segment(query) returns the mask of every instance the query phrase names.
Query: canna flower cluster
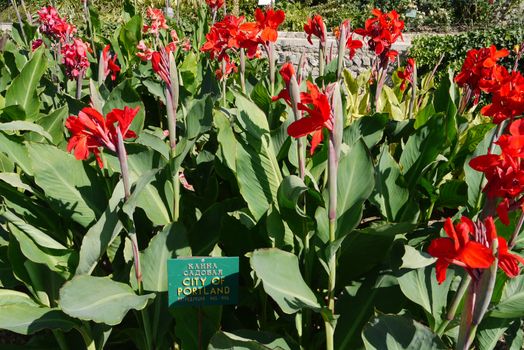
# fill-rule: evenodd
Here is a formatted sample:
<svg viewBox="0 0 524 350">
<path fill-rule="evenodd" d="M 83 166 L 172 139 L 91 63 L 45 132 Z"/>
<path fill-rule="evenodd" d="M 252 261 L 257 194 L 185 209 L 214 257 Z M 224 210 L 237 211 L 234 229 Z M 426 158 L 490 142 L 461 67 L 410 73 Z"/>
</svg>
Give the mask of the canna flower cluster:
<svg viewBox="0 0 524 350">
<path fill-rule="evenodd" d="M 102 52 L 102 58 L 101 63 L 103 66 L 104 76 L 104 80 L 110 73 L 111 75 L 111 80 L 116 80 L 116 78 L 121 69 L 117 64 L 116 62 L 117 58 L 117 54 L 111 55 L 109 51 L 110 49 L 110 44 L 106 45 Z"/>
<path fill-rule="evenodd" d="M 60 52 L 67 77 L 72 80 L 84 75 L 85 71 L 89 68 L 89 63 L 87 53 L 91 51 L 90 45 L 79 38 L 75 37 L 77 30 L 75 26 L 68 23 L 65 19 L 61 18 L 53 6 L 44 7 L 38 11 L 39 30 L 41 34 L 47 37 L 52 41 L 52 45 Z M 36 39 L 32 45 L 33 51 L 44 43 L 41 39 Z"/>
<path fill-rule="evenodd" d="M 100 168 L 103 168 L 103 162 L 100 156 L 100 148 L 106 148 L 116 153 L 118 146 L 117 137 L 117 129 L 119 129 L 123 139 L 135 138 L 136 134 L 129 129 L 132 122 L 139 110 L 139 107 L 134 108 L 125 107 L 123 110 L 119 109 L 114 109 L 105 117 L 96 110 L 92 108 L 86 107 L 81 110 L 77 116 L 69 116 L 66 121 L 65 125 L 71 134 L 67 147 L 68 152 L 73 151 L 76 159 L 81 160 L 87 159 L 92 152 L 94 154 Z"/>
<path fill-rule="evenodd" d="M 487 269 L 494 263 L 495 257 L 493 249 L 495 239 L 499 245 L 496 254 L 498 261 L 498 267 L 505 272 L 507 276 L 511 278 L 515 277 L 519 274 L 520 270 L 518 263 L 524 264 L 524 259 L 518 255 L 509 252 L 507 242 L 504 238 L 497 235 L 495 225 L 492 217 L 488 217 L 484 222 L 479 222 L 475 223 L 468 218 L 463 216 L 458 224 L 454 225 L 451 219 L 447 218 L 444 225 L 444 231 L 448 237 L 434 239 L 428 248 L 428 252 L 434 257 L 437 258 L 436 265 L 437 280 L 439 284 L 445 281 L 447 268 L 452 264 L 463 267 L 474 280 L 478 280 L 482 269 Z"/>
<path fill-rule="evenodd" d="M 370 49 L 374 51 L 379 58 L 383 69 L 387 66 L 389 61 L 393 61 L 397 57 L 398 53 L 397 51 L 392 49 L 392 46 L 399 38 L 402 39 L 402 31 L 404 28 L 404 21 L 399 19 L 399 15 L 395 10 L 385 13 L 377 9 L 373 9 L 371 14 L 375 17 L 366 20 L 364 28 L 355 29 L 355 33 L 367 38 L 367 43 Z"/>
<path fill-rule="evenodd" d="M 407 88 L 408 83 L 412 84 L 413 82 L 413 75 L 415 67 L 415 60 L 412 58 L 408 58 L 404 70 L 400 71 L 397 72 L 397 76 L 402 80 L 402 82 L 400 86 L 400 90 L 403 91 Z"/>
<path fill-rule="evenodd" d="M 255 12 L 255 22 L 246 22 L 243 16 L 238 17 L 231 15 L 225 16 L 223 20 L 215 23 L 206 36 L 206 41 L 200 51 L 209 52 L 211 60 L 225 61 L 227 69 L 224 72 L 236 70 L 236 66 L 231 58 L 231 54 L 236 52 L 241 49 L 245 49 L 247 58 L 253 58 L 259 55 L 259 46 L 262 45 L 269 53 L 269 43 L 277 42 L 278 34 L 278 28 L 285 18 L 285 13 L 281 10 L 277 10 L 269 9 L 265 11 L 257 8 Z"/>
<path fill-rule="evenodd" d="M 333 128 L 333 119 L 331 111 L 331 106 L 329 100 L 328 93 L 320 91 L 318 87 L 310 81 L 306 81 L 307 88 L 307 92 L 300 92 L 300 103 L 298 103 L 298 110 L 306 113 L 306 117 L 298 119 L 289 125 L 287 131 L 288 135 L 295 138 L 303 137 L 309 134 L 312 134 L 311 146 L 309 155 L 313 155 L 316 148 L 323 140 L 323 129 L 325 128 L 331 131 Z M 273 100 L 283 99 L 289 105 L 291 105 L 291 99 L 290 84 L 291 78 L 295 76 L 295 72 L 293 67 L 289 62 L 281 68 L 280 73 L 287 87 L 278 94 Z M 330 90 L 328 85 L 327 91 Z"/>
<path fill-rule="evenodd" d="M 51 6 L 47 6 L 49 7 L 44 7 L 37 11 L 38 16 L 39 28 L 40 33 L 46 36 L 55 41 L 64 41 L 76 33 L 77 29 L 74 25 L 68 23 L 65 19 L 61 18 L 55 8 Z"/>
<path fill-rule="evenodd" d="M 489 86 L 489 82 L 497 72 L 495 68 L 498 60 L 509 55 L 509 51 L 505 49 L 499 50 L 496 49 L 495 45 L 493 45 L 489 48 L 473 49 L 469 50 L 460 72 L 455 78 L 455 80 L 460 87 L 463 87 L 468 89 L 467 93 L 471 93 L 475 100 L 474 104 L 477 104 L 482 90 L 490 89 Z"/>
<path fill-rule="evenodd" d="M 487 182 L 483 190 L 486 194 L 488 200 L 495 201 L 501 200 L 497 206 L 497 212 L 501 220 L 505 225 L 509 225 L 509 219 L 508 212 L 513 208 L 522 208 L 524 201 L 524 162 L 524 120 L 520 119 L 511 123 L 509 127 L 509 134 L 505 134 L 500 137 L 496 143 L 500 146 L 501 154 L 490 154 L 482 155 L 472 159 L 469 164 L 474 169 L 484 173 Z"/>
<path fill-rule="evenodd" d="M 304 31 L 307 35 L 307 39 L 310 44 L 312 44 L 312 36 L 315 36 L 320 39 L 321 42 L 325 44 L 327 39 L 326 31 L 326 27 L 321 16 L 319 15 L 314 15 L 313 17 L 308 19 L 308 22 L 304 26 Z"/>
<path fill-rule="evenodd" d="M 160 34 L 160 30 L 164 29 L 164 30 L 169 28 L 167 25 L 165 17 L 161 9 L 151 8 L 153 7 L 148 7 L 146 11 L 145 22 L 146 22 L 143 26 L 143 33 L 150 34 L 157 36 Z"/>
</svg>

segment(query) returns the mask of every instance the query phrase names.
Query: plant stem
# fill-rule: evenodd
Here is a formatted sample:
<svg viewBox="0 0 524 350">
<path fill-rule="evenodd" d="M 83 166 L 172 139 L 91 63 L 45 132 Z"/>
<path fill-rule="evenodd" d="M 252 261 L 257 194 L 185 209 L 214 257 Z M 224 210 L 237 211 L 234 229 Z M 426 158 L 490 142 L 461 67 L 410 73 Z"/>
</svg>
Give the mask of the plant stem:
<svg viewBox="0 0 524 350">
<path fill-rule="evenodd" d="M 22 37 L 25 43 L 27 43 L 29 46 L 29 43 L 25 34 L 23 23 L 18 7 L 16 3 L 16 0 L 10 0 L 11 3 L 15 11 L 20 27 L 20 31 L 22 35 Z"/>
<path fill-rule="evenodd" d="M 450 307 L 447 313 L 446 318 L 436 331 L 437 335 L 442 336 L 451 320 L 455 319 L 456 312 L 464 295 L 468 288 L 471 282 L 471 277 L 468 273 L 462 280 L 460 285 L 453 299 Z"/>
<path fill-rule="evenodd" d="M 269 62 L 270 86 L 270 90 L 271 96 L 275 96 L 275 55 L 274 44 L 273 42 L 269 42 L 268 47 L 268 56 Z"/>
<path fill-rule="evenodd" d="M 519 220 L 511 237 L 508 245 L 509 249 L 511 249 L 515 246 L 517 238 L 521 230 L 522 226 L 524 222 L 524 212 L 521 212 L 521 214 L 519 218 Z"/>
<path fill-rule="evenodd" d="M 60 330 L 52 330 L 52 332 L 61 350 L 68 350 L 69 348 L 65 339 L 63 332 Z"/>
<path fill-rule="evenodd" d="M 411 98 L 409 104 L 408 120 L 413 118 L 413 113 L 417 92 L 417 71 L 416 64 L 414 64 L 413 67 L 413 71 L 411 87 Z"/>
<path fill-rule="evenodd" d="M 246 94 L 245 74 L 245 51 L 242 47 L 240 50 L 240 81 L 242 92 L 242 93 Z"/>
<path fill-rule="evenodd" d="M 319 44 L 319 75 L 321 78 L 324 74 L 325 68 L 325 60 L 326 62 L 325 55 L 325 51 L 324 42 L 323 44 L 321 40 Z"/>
<path fill-rule="evenodd" d="M 82 92 L 83 75 L 83 71 L 81 71 L 78 75 L 76 80 L 76 99 L 79 100 L 80 100 Z"/>
<path fill-rule="evenodd" d="M 75 329 L 77 329 L 77 330 L 81 335 L 86 345 L 86 349 L 89 350 L 96 350 L 96 345 L 94 341 L 91 337 L 90 332 L 84 328 L 84 327 L 88 325 L 83 326 Z"/>
<path fill-rule="evenodd" d="M 226 71 L 227 68 L 226 67 L 227 64 L 224 58 L 221 62 L 222 76 L 222 91 L 223 107 L 226 107 L 227 103 L 227 97 L 226 99 L 227 90 Z"/>
<path fill-rule="evenodd" d="M 150 350 L 154 350 L 153 339 L 151 332 L 151 327 L 149 319 L 149 315 L 147 311 L 147 308 L 145 308 L 140 311 L 142 318 L 143 325 L 146 343 L 146 349 Z"/>
<path fill-rule="evenodd" d="M 337 204 L 337 174 L 338 162 L 335 147 L 335 136 L 333 132 L 330 132 L 329 143 L 328 166 L 328 180 L 329 202 L 329 241 L 332 245 L 336 239 L 336 226 Z M 328 307 L 333 316 L 335 313 L 335 302 L 334 298 L 336 278 L 336 253 L 333 253 L 333 255 L 328 257 L 328 268 L 329 272 L 328 289 Z M 333 350 L 334 329 L 329 319 L 325 319 L 326 341 L 326 350 Z"/>
<path fill-rule="evenodd" d="M 466 295 L 466 299 L 464 309 L 462 313 L 461 323 L 459 329 L 459 334 L 458 339 L 455 350 L 469 350 L 469 345 L 471 330 L 473 314 L 475 302 L 475 288 L 474 283 L 469 285 L 468 292 Z"/>
</svg>

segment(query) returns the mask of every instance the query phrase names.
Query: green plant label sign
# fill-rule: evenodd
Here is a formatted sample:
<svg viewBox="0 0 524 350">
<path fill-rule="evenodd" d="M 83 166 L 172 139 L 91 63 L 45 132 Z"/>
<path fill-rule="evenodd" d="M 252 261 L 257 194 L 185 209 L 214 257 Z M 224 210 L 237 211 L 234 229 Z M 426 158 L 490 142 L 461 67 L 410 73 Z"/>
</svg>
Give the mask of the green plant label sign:
<svg viewBox="0 0 524 350">
<path fill-rule="evenodd" d="M 169 302 L 170 307 L 236 304 L 238 301 L 238 285 L 239 263 L 238 257 L 200 257 L 198 258 L 181 258 L 168 260 L 168 280 Z"/>
</svg>

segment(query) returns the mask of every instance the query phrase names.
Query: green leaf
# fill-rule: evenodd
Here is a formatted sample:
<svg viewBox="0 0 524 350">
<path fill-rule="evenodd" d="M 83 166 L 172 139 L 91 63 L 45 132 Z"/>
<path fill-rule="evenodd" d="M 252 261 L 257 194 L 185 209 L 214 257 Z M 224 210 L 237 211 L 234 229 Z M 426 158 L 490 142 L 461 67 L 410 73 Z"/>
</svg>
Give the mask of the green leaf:
<svg viewBox="0 0 524 350">
<path fill-rule="evenodd" d="M 105 196 L 101 196 L 100 189 L 102 186 L 91 168 L 85 168 L 83 162 L 75 159 L 74 156 L 60 150 L 53 146 L 41 144 L 31 143 L 28 145 L 29 153 L 35 173 L 35 182 L 43 189 L 47 196 L 53 199 L 51 205 L 59 212 L 66 217 L 70 217 L 84 227 L 88 227 L 102 212 L 105 200 Z"/>
<path fill-rule="evenodd" d="M 103 111 L 104 115 L 106 115 L 113 109 L 123 109 L 126 107 L 134 108 L 139 107 L 139 110 L 137 114 L 134 118 L 131 124 L 130 129 L 134 131 L 138 136 L 143 128 L 145 116 L 145 107 L 140 98 L 140 96 L 132 86 L 131 79 L 126 79 L 113 89 L 107 99 L 106 103 L 104 104 Z"/>
<path fill-rule="evenodd" d="M 16 105 L 21 107 L 25 112 L 25 119 L 29 120 L 33 120 L 37 117 L 40 107 L 40 102 L 36 90 L 40 80 L 46 69 L 47 61 L 45 55 L 43 55 L 45 48 L 41 47 L 34 52 L 32 58 L 23 68 L 19 76 L 14 79 L 10 87 L 7 89 L 5 105 L 8 106 Z"/>
<path fill-rule="evenodd" d="M 404 316 L 392 315 L 381 315 L 370 322 L 364 329 L 362 335 L 366 350 L 422 350 L 446 350 L 447 348 L 438 337 L 427 328 L 421 324 Z"/>
<path fill-rule="evenodd" d="M 78 322 L 66 315 L 61 310 L 38 306 L 22 302 L 4 305 L 0 305 L 0 328 L 24 335 L 32 334 L 42 330 L 48 329 L 69 331 L 73 328 L 80 326 Z"/>
<path fill-rule="evenodd" d="M 181 342 L 181 349 L 188 350 L 202 350 L 202 344 L 208 344 L 211 338 L 220 328 L 222 316 L 222 306 L 209 306 L 204 308 L 188 307 L 175 308 L 171 310 L 175 320 L 176 326 L 174 330 L 176 336 Z M 200 329 L 200 336 L 194 331 Z M 200 318 L 203 322 L 198 322 Z"/>
<path fill-rule="evenodd" d="M 337 198 L 337 225 L 338 237 L 352 230 L 347 223 L 346 216 L 351 215 L 353 211 L 359 210 L 364 202 L 370 195 L 374 187 L 374 171 L 373 164 L 365 143 L 361 140 L 353 145 L 349 153 L 341 157 L 338 169 Z"/>
<path fill-rule="evenodd" d="M 0 130 L 5 131 L 31 131 L 39 134 L 47 139 L 47 140 L 52 141 L 52 137 L 49 133 L 45 131 L 43 127 L 37 124 L 31 122 L 23 121 L 11 121 L 13 122 L 0 123 Z"/>
<path fill-rule="evenodd" d="M 212 124 L 213 102 L 210 96 L 208 95 L 203 98 L 197 100 L 193 100 L 192 104 L 188 107 L 188 111 L 185 119 L 187 124 L 187 133 L 186 137 L 189 139 L 193 139 L 197 137 L 210 129 Z"/>
<path fill-rule="evenodd" d="M 77 276 L 65 283 L 60 290 L 60 297 L 59 304 L 63 311 L 70 316 L 84 320 L 111 325 L 116 325 L 120 323 L 129 310 L 141 310 L 147 306 L 148 302 L 154 298 L 155 294 L 138 295 L 126 284 L 114 281 L 108 278 L 103 277 L 83 276 Z"/>
<path fill-rule="evenodd" d="M 430 119 L 423 127 L 417 130 L 414 134 L 410 136 L 402 152 L 400 159 L 400 166 L 406 180 L 408 189 L 414 189 L 418 181 L 424 174 L 427 170 L 427 166 L 434 162 L 437 156 L 444 147 L 446 136 L 446 131 L 444 127 L 444 116 L 439 113 Z"/>
<path fill-rule="evenodd" d="M 22 144 L 14 140 L 14 138 L 8 136 L 1 132 L 0 133 L 0 152 L 5 153 L 10 160 L 18 165 L 22 170 L 22 171 L 28 175 L 32 175 L 33 171 L 27 148 Z"/>
<path fill-rule="evenodd" d="M 75 273 L 76 275 L 91 274 L 99 260 L 123 228 L 122 224 L 118 217 L 119 205 L 123 201 L 124 195 L 123 183 L 119 182 L 115 188 L 107 206 L 104 212 L 98 220 L 87 232 L 83 238 L 79 254 L 79 262 Z"/>
<path fill-rule="evenodd" d="M 481 323 L 477 332 L 476 339 L 480 350 L 493 350 L 501 338 L 504 334 L 511 322 L 509 319 L 504 319 L 488 317 L 483 319 Z"/>
<path fill-rule="evenodd" d="M 357 142 L 359 138 L 362 138 L 369 149 L 373 147 L 382 139 L 385 128 L 389 119 L 388 114 L 384 113 L 382 114 L 375 114 L 371 116 L 364 116 L 352 122 L 350 126 L 344 130 L 343 139 L 344 143 L 350 146 Z"/>
<path fill-rule="evenodd" d="M 167 260 L 173 258 L 191 256 L 191 249 L 188 242 L 186 229 L 182 224 L 176 223 L 168 225 L 161 231 L 154 236 L 151 240 L 148 247 L 141 253 L 141 261 L 143 277 L 143 286 L 145 291 L 163 292 L 167 291 Z"/>
<path fill-rule="evenodd" d="M 416 269 L 425 267 L 432 264 L 436 262 L 436 258 L 431 257 L 428 253 L 422 252 L 409 245 L 403 245 L 404 253 L 402 259 L 402 264 L 400 268 L 412 269 Z"/>
<path fill-rule="evenodd" d="M 135 54 L 137 51 L 137 46 L 142 37 L 142 17 L 139 15 L 135 15 L 126 23 L 121 27 L 118 39 L 127 52 L 127 56 L 128 60 L 133 59 Z"/>
<path fill-rule="evenodd" d="M 427 267 L 409 271 L 402 274 L 398 279 L 399 284 L 402 291 L 410 300 L 423 307 L 430 319 L 430 324 L 434 330 L 442 323 L 445 318 L 446 307 L 447 303 L 447 297 L 453 278 L 453 270 L 448 269 L 446 280 L 440 285 L 436 279 L 435 266 L 427 266 Z"/>
<path fill-rule="evenodd" d="M 64 122 L 68 115 L 68 106 L 63 107 L 55 110 L 48 115 L 43 116 L 36 121 L 37 124 L 41 126 L 46 133 L 51 136 L 51 142 L 56 145 L 60 144 L 61 142 L 65 140 L 64 135 Z M 44 142 L 44 136 L 31 135 L 28 140 L 35 142 Z"/>
<path fill-rule="evenodd" d="M 279 206 L 284 208 L 291 209 L 295 210 L 300 213 L 301 209 L 297 205 L 299 199 L 302 194 L 308 191 L 308 188 L 305 184 L 303 180 L 297 176 L 292 175 L 284 178 L 278 190 L 278 198 Z"/>
<path fill-rule="evenodd" d="M 390 154 L 387 145 L 383 145 L 382 149 L 377 167 L 375 172 L 376 192 L 374 199 L 379 205 L 382 213 L 389 221 L 396 221 L 400 219 L 401 215 L 409 200 L 409 189 L 405 187 L 405 182 L 399 166 L 392 156 Z"/>
<path fill-rule="evenodd" d="M 519 318 L 524 317 L 524 275 L 521 275 L 508 280 L 504 289 L 501 299 L 494 307 L 489 314 L 489 316 L 499 318 Z"/>
<path fill-rule="evenodd" d="M 236 331 L 232 333 L 221 331 L 215 334 L 212 338 L 209 345 L 208 350 L 234 349 L 243 350 L 292 350 L 284 339 L 268 333 L 244 330 L 242 331 Z"/>
<path fill-rule="evenodd" d="M 263 286 L 266 293 L 270 295 L 285 313 L 290 314 L 306 308 L 319 312 L 321 307 L 317 300 L 315 295 L 304 281 L 301 275 L 298 263 L 298 258 L 293 254 L 273 248 L 269 249 L 261 249 L 253 252 L 250 259 L 250 263 L 258 278 L 262 280 Z"/>
<path fill-rule="evenodd" d="M 0 181 L 3 181 L 16 188 L 22 189 L 26 191 L 33 192 L 33 189 L 22 181 L 19 174 L 17 173 L 4 172 L 0 172 Z"/>
</svg>

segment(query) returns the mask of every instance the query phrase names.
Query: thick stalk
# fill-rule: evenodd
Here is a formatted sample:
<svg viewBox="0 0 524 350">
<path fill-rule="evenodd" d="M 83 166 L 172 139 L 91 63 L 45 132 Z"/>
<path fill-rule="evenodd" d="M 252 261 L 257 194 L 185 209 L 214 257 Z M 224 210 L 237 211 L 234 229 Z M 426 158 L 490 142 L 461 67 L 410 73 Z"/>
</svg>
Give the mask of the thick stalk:
<svg viewBox="0 0 524 350">
<path fill-rule="evenodd" d="M 344 67 L 345 50 L 346 46 L 346 37 L 347 35 L 346 30 L 344 26 L 341 26 L 340 35 L 338 43 L 338 47 L 337 68 L 337 79 L 340 80 L 342 76 L 342 74 Z"/>
<path fill-rule="evenodd" d="M 246 94 L 245 74 L 245 51 L 242 47 L 240 50 L 240 81 L 242 92 L 242 93 Z"/>
<path fill-rule="evenodd" d="M 519 220 L 511 237 L 509 241 L 509 246 L 508 244 L 509 249 L 511 249 L 515 246 L 517 238 L 522 228 L 522 226 L 524 222 L 524 212 L 521 212 L 519 219 Z"/>
<path fill-rule="evenodd" d="M 471 277 L 468 273 L 462 280 L 460 285 L 453 299 L 450 307 L 446 315 L 446 320 L 441 324 L 437 330 L 437 335 L 442 336 L 451 320 L 455 319 L 456 312 L 471 282 Z"/>
<path fill-rule="evenodd" d="M 292 75 L 289 83 L 290 97 L 295 121 L 301 119 L 302 115 L 301 111 L 298 108 L 298 106 L 301 102 L 300 93 L 300 89 L 296 77 Z M 297 149 L 299 168 L 299 176 L 303 181 L 305 177 L 305 156 L 303 148 L 302 138 L 296 138 L 297 145 Z"/>
<path fill-rule="evenodd" d="M 414 64 L 413 67 L 413 71 L 411 87 L 411 98 L 409 104 L 409 108 L 408 119 L 412 119 L 413 117 L 413 113 L 417 92 L 417 71 L 416 64 Z"/>
<path fill-rule="evenodd" d="M 83 76 L 83 71 L 81 71 L 78 75 L 76 79 L 76 99 L 79 100 L 80 100 L 82 92 Z"/>
<path fill-rule="evenodd" d="M 223 107 L 226 107 L 227 101 L 227 95 L 226 97 L 227 91 L 226 71 L 226 64 L 227 64 L 225 60 L 222 60 L 221 64 L 222 74 L 222 93 Z"/>
<path fill-rule="evenodd" d="M 270 87 L 271 96 L 275 96 L 275 55 L 274 44 L 273 42 L 269 42 L 268 47 L 268 56 L 269 61 Z"/>
<path fill-rule="evenodd" d="M 336 224 L 337 202 L 337 171 L 338 165 L 337 154 L 335 148 L 335 137 L 333 132 L 330 132 L 329 143 L 328 166 L 328 180 L 329 202 L 329 211 L 328 215 L 329 219 L 329 238 L 331 245 L 336 239 Z M 334 300 L 336 276 L 336 252 L 333 255 L 328 257 L 329 280 L 328 281 L 328 307 L 332 314 L 335 315 L 335 300 Z M 334 350 L 333 346 L 334 330 L 333 326 L 329 320 L 325 320 L 326 340 L 326 350 Z"/>
<path fill-rule="evenodd" d="M 166 89 L 166 96 L 168 115 L 168 126 L 170 134 L 170 159 L 171 173 L 173 181 L 173 191 L 174 195 L 173 212 L 173 220 L 178 222 L 180 210 L 180 183 L 178 174 L 178 170 L 173 168 L 174 164 L 174 159 L 176 155 L 176 124 L 179 95 L 179 88 L 178 71 L 174 57 L 170 52 L 169 57 L 169 63 L 170 85 Z"/>
<path fill-rule="evenodd" d="M 469 286 L 464 307 L 462 314 L 461 323 L 459 329 L 459 334 L 457 343 L 455 349 L 458 350 L 469 350 L 469 345 L 471 330 L 473 314 L 476 296 L 475 293 L 475 282 Z"/>
<path fill-rule="evenodd" d="M 29 42 L 27 41 L 27 37 L 26 37 L 23 25 L 23 22 L 15 0 L 10 0 L 11 3 L 15 11 L 20 27 L 20 31 L 23 39 L 25 43 L 27 43 L 29 46 Z"/>
<path fill-rule="evenodd" d="M 323 42 L 321 41 L 320 40 L 319 47 L 319 76 L 323 76 L 324 75 L 325 67 L 325 63 L 326 59 L 325 54 L 326 56 L 325 50 L 325 46 Z"/>
</svg>

